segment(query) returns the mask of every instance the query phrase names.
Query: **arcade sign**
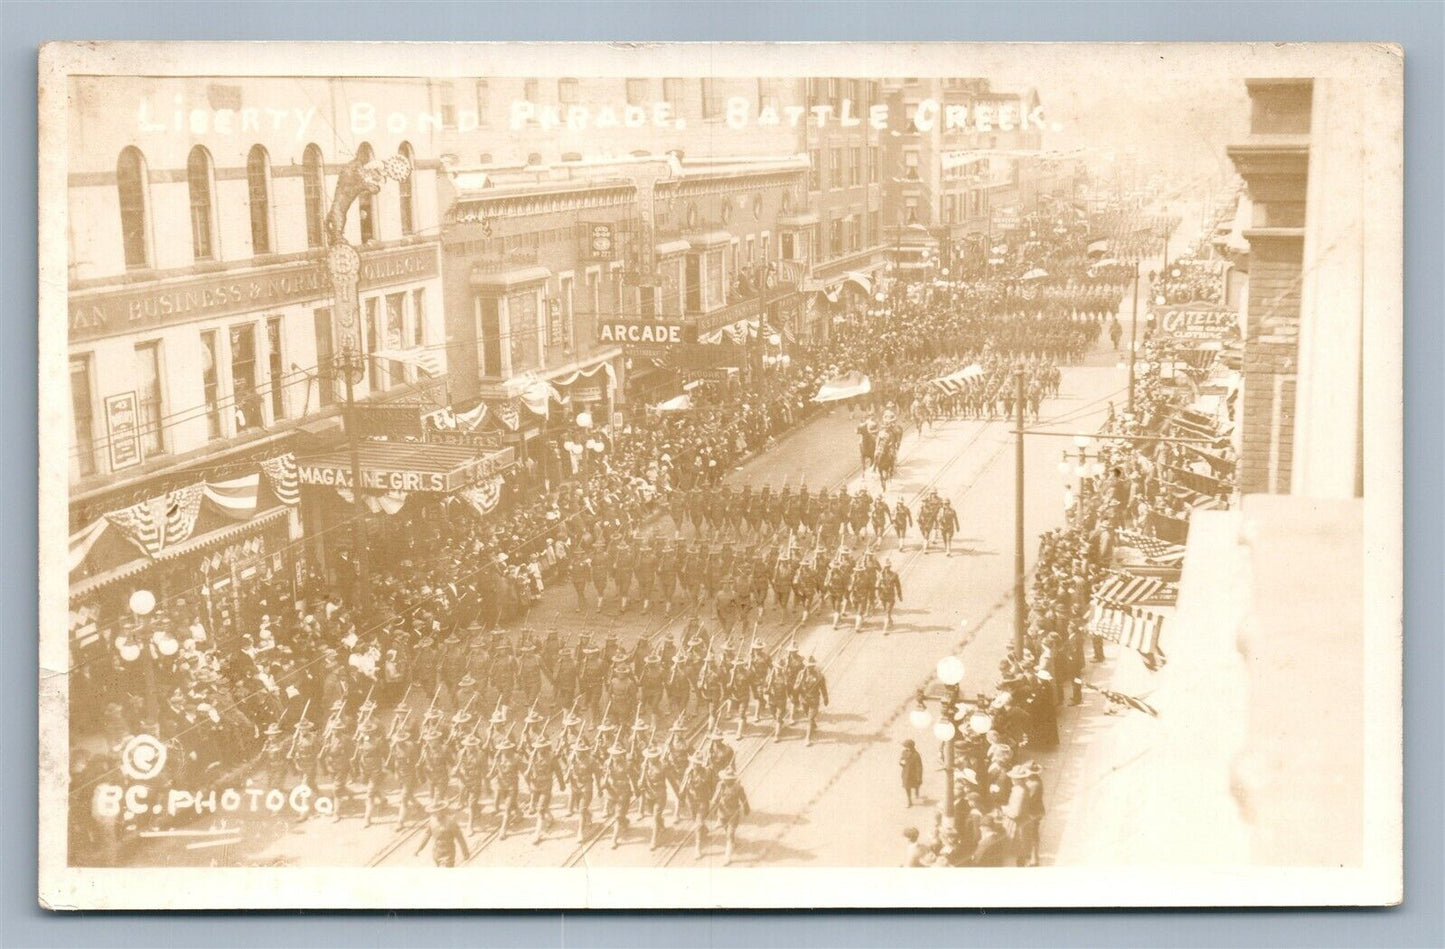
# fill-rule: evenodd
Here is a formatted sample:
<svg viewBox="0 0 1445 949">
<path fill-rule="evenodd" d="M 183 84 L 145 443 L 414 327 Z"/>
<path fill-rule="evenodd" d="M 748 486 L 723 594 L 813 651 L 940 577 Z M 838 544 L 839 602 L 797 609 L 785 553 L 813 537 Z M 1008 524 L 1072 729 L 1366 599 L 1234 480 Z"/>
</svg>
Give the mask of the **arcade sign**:
<svg viewBox="0 0 1445 949">
<path fill-rule="evenodd" d="M 641 321 L 606 319 L 598 321 L 598 342 L 616 345 L 670 346 L 694 342 L 696 335 L 695 327 L 690 323 L 678 321 Z"/>
</svg>

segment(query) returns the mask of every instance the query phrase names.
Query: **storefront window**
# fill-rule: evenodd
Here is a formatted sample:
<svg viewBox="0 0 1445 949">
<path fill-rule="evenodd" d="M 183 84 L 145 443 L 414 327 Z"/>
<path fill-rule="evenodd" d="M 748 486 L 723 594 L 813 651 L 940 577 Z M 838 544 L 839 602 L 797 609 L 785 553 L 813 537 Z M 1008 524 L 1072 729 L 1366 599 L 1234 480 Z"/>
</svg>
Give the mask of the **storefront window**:
<svg viewBox="0 0 1445 949">
<path fill-rule="evenodd" d="M 208 331 L 201 334 L 203 396 L 205 405 L 209 439 L 221 438 L 223 434 L 219 401 L 219 372 L 217 348 L 217 335 L 215 331 Z"/>
<path fill-rule="evenodd" d="M 238 433 L 263 426 L 262 403 L 257 391 L 256 342 L 254 326 L 248 324 L 230 327 L 231 371 L 235 428 Z"/>
<path fill-rule="evenodd" d="M 286 418 L 285 401 L 285 364 L 283 360 L 282 317 L 277 316 L 267 319 L 267 346 L 272 420 L 280 420 Z"/>
</svg>

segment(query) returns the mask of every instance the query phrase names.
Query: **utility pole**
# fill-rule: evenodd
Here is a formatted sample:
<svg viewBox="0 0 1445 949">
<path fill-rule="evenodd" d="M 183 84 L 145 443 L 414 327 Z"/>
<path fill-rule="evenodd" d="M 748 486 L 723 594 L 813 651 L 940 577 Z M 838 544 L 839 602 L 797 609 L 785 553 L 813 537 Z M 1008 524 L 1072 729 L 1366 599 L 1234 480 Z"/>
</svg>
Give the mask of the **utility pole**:
<svg viewBox="0 0 1445 949">
<path fill-rule="evenodd" d="M 1128 366 L 1128 386 L 1127 411 L 1132 416 L 1135 405 L 1135 382 L 1136 336 L 1139 311 L 1139 293 L 1140 265 L 1136 260 L 1136 270 L 1133 283 L 1133 297 Z"/>
<path fill-rule="evenodd" d="M 333 310 L 339 346 L 333 365 L 342 373 L 345 386 L 345 430 L 349 448 L 354 511 L 352 528 L 353 550 L 358 584 L 356 592 L 358 619 L 369 615 L 370 587 L 366 543 L 364 531 L 366 510 L 363 494 L 364 487 L 360 459 L 360 437 L 357 430 L 354 386 L 365 376 L 368 361 L 362 350 L 358 292 L 360 253 L 343 235 L 349 209 L 363 193 L 376 195 L 386 180 L 403 180 L 411 174 L 412 166 L 408 157 L 399 154 L 383 162 L 362 163 L 355 159 L 339 173 L 331 208 L 324 221 L 328 247 L 327 262 L 334 298 Z"/>
<path fill-rule="evenodd" d="M 1019 660 L 1023 658 L 1027 610 L 1025 599 L 1025 520 L 1024 511 L 1025 489 L 1024 412 L 1025 378 L 1023 369 L 1016 369 L 1014 374 L 1016 386 L 1016 480 L 1015 559 L 1014 598 L 1015 603 L 1014 644 L 1015 657 Z"/>
</svg>

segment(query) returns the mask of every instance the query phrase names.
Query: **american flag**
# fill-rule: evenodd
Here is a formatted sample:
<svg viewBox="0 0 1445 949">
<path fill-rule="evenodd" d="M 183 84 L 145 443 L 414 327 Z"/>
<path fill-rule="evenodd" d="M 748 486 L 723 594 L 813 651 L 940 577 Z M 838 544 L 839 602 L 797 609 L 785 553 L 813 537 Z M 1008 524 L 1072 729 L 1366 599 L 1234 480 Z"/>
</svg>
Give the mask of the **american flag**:
<svg viewBox="0 0 1445 949">
<path fill-rule="evenodd" d="M 1135 529 L 1119 528 L 1115 534 L 1116 543 L 1121 546 L 1133 547 L 1141 551 L 1149 562 L 1158 564 L 1177 563 L 1183 559 L 1185 552 L 1184 546 L 1164 541 Z"/>
</svg>

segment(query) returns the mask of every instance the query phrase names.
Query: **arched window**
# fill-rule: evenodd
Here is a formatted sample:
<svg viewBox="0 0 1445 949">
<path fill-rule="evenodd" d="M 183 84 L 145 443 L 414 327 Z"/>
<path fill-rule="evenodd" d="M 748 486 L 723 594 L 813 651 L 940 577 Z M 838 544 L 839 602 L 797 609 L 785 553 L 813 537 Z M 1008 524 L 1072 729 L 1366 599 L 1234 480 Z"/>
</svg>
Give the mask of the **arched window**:
<svg viewBox="0 0 1445 949">
<path fill-rule="evenodd" d="M 144 268 L 149 266 L 147 214 L 147 174 L 144 158 L 137 148 L 129 146 L 121 151 L 117 164 L 117 182 L 125 264 L 127 268 Z"/>
<path fill-rule="evenodd" d="M 325 169 L 321 151 L 317 145 L 309 144 L 303 152 L 303 182 L 307 240 L 308 247 L 317 248 L 324 245 L 325 187 Z"/>
<path fill-rule="evenodd" d="M 270 161 L 266 149 L 259 144 L 250 149 L 247 160 L 247 177 L 253 254 L 262 255 L 271 254 L 270 185 Z"/>
<path fill-rule="evenodd" d="M 374 196 L 368 192 L 363 190 L 357 201 L 357 205 L 361 242 L 364 245 L 376 240 L 376 228 Z M 363 142 L 358 147 L 356 155 L 357 159 L 362 165 L 374 161 L 374 153 L 369 143 Z"/>
<path fill-rule="evenodd" d="M 399 192 L 400 222 L 403 235 L 410 235 L 414 233 L 413 170 L 408 170 L 408 174 L 398 182 Z M 414 152 L 409 143 L 403 142 L 398 149 L 399 154 L 407 159 L 409 165 L 414 165 Z"/>
<path fill-rule="evenodd" d="M 193 249 L 195 260 L 209 260 L 214 258 L 213 167 L 210 154 L 204 147 L 198 145 L 192 149 L 188 158 L 187 169 Z"/>
</svg>

